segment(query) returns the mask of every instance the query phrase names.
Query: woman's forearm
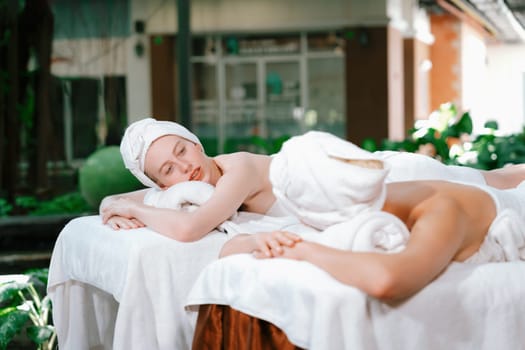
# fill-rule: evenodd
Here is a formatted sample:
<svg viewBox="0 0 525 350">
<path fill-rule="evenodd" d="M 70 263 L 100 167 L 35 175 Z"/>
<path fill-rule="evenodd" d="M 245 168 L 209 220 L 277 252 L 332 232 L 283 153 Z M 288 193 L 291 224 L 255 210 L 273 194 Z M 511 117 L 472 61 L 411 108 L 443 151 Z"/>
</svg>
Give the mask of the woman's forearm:
<svg viewBox="0 0 525 350">
<path fill-rule="evenodd" d="M 199 240 L 214 229 L 217 225 L 205 221 L 196 216 L 194 212 L 189 212 L 166 208 L 157 208 L 140 203 L 134 205 L 129 208 L 129 213 L 134 217 L 138 219 L 151 229 L 167 237 L 183 242 L 189 242 Z"/>
<path fill-rule="evenodd" d="M 257 248 L 257 246 L 252 236 L 248 234 L 239 234 L 224 244 L 218 257 L 224 257 L 230 255 L 244 253 L 250 253 Z"/>
<path fill-rule="evenodd" d="M 287 251 L 285 256 L 290 258 L 309 262 L 324 270 L 341 282 L 358 288 L 371 296 L 382 299 L 395 299 L 406 296 L 407 292 L 403 285 L 403 280 L 398 278 L 400 274 L 398 273 L 403 259 L 398 255 L 390 254 L 355 252 L 333 248 L 312 242 L 304 241 L 299 243 L 293 248 Z"/>
<path fill-rule="evenodd" d="M 155 231 L 170 238 L 186 242 L 199 240 L 214 229 L 225 220 L 219 215 L 214 215 L 200 209 L 190 212 L 167 208 L 159 208 L 143 204 L 142 196 L 133 193 L 130 197 L 128 194 L 122 195 L 115 195 L 104 199 L 100 206 L 100 212 L 103 222 L 107 223 L 109 219 L 115 216 L 130 219 L 136 219 L 150 228 Z"/>
<path fill-rule="evenodd" d="M 100 203 L 99 208 L 99 213 L 102 214 L 105 208 L 107 208 L 114 201 L 119 199 L 124 198 L 131 200 L 138 203 L 142 203 L 148 189 L 143 189 L 141 190 L 134 191 L 132 192 L 122 193 L 111 195 L 104 197 Z"/>
</svg>

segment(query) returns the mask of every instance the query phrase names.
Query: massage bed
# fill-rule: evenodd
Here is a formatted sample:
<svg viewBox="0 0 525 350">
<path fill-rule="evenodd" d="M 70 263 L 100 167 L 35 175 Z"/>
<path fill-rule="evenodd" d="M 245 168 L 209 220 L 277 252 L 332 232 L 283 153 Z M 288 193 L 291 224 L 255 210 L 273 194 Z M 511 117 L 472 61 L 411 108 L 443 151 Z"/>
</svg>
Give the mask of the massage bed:
<svg viewBox="0 0 525 350">
<path fill-rule="evenodd" d="M 196 243 L 180 243 L 155 233 L 147 228 L 115 231 L 103 224 L 98 216 L 87 216 L 74 219 L 63 228 L 55 244 L 49 269 L 48 292 L 53 304 L 53 317 L 60 349 L 190 349 L 193 333 L 193 314 L 185 311 L 182 303 L 200 269 L 216 258 L 221 247 L 228 237 L 217 230 Z"/>
<path fill-rule="evenodd" d="M 294 218 L 273 218 L 251 213 L 240 212 L 228 222 L 230 233 L 217 229 L 197 242 L 183 243 L 167 238 L 147 228 L 115 231 L 102 223 L 99 216 L 86 216 L 73 219 L 63 228 L 58 237 L 51 258 L 47 290 L 53 304 L 53 319 L 60 349 L 107 349 L 122 350 L 191 349 L 197 313 L 184 308 L 187 294 L 202 269 L 217 258 L 222 245 L 229 239 L 232 231 L 253 232 L 293 227 L 300 224 Z"/>
<path fill-rule="evenodd" d="M 234 349 L 290 349 L 301 348 L 314 350 L 335 349 L 400 349 L 405 350 L 474 349 L 525 349 L 525 262 L 521 260 L 503 262 L 465 263 L 453 262 L 432 282 L 412 297 L 395 303 L 386 303 L 370 297 L 358 289 L 341 283 L 323 270 L 307 262 L 278 258 L 258 260 L 249 254 L 237 254 L 214 261 L 204 268 L 186 298 L 186 309 L 199 313 L 192 349 L 229 349 L 231 344 L 237 344 Z M 396 218 L 385 212 L 367 212 L 315 234 L 300 234 L 306 239 L 337 248 L 359 251 L 375 251 L 387 254 L 403 249 L 409 237 L 406 227 Z M 512 236 L 505 244 L 523 247 L 523 236 Z M 508 233 L 515 229 L 508 221 Z"/>
<path fill-rule="evenodd" d="M 290 173 L 271 172 L 272 184 L 279 203 L 290 192 L 316 205 L 308 210 L 309 227 L 297 218 L 305 214 L 305 207 L 291 206 L 285 208 L 298 216 L 276 217 L 240 212 L 198 242 L 181 243 L 162 236 L 146 228 L 115 231 L 102 224 L 98 215 L 73 219 L 60 233 L 53 252 L 49 272 L 48 291 L 53 303 L 53 315 L 60 349 L 178 349 L 235 349 L 244 344 L 246 349 L 418 349 L 521 349 L 525 343 L 525 302 L 521 299 L 525 292 L 525 264 L 521 262 L 474 264 L 453 263 L 434 281 L 411 298 L 396 304 L 386 304 L 367 296 L 357 289 L 341 284 L 323 271 L 308 263 L 282 259 L 256 260 L 249 254 L 239 254 L 217 260 L 222 245 L 235 234 L 277 230 L 288 230 L 320 243 L 346 249 L 397 251 L 407 239 L 406 227 L 385 217 L 386 213 L 375 211 L 355 211 L 348 201 L 360 200 L 365 185 L 370 190 L 365 198 L 381 198 L 386 171 L 372 170 L 378 176 L 370 177 L 364 173 L 351 183 L 348 176 L 337 177 L 343 164 L 337 159 L 348 158 L 340 139 L 317 148 L 313 142 L 309 149 L 298 147 L 287 157 L 286 151 L 279 160 L 294 162 L 303 159 L 306 164 L 297 164 Z M 460 179 L 455 168 L 439 166 L 425 157 L 398 153 L 386 153 L 381 156 L 391 167 L 388 181 L 429 178 Z M 324 189 L 341 188 L 350 191 L 355 191 L 321 200 Z M 464 169 L 465 181 L 484 181 L 478 171 Z M 327 226 L 321 234 L 310 227 L 314 221 Z M 313 157 L 320 150 L 333 156 L 325 166 L 319 166 L 328 158 L 323 154 Z M 173 203 L 168 197 L 164 204 L 170 207 L 180 202 L 179 198 Z M 379 208 L 382 202 L 375 200 L 366 205 Z M 329 169 L 334 177 L 321 183 Z M 293 155 L 298 152 L 310 155 L 302 158 Z M 348 217 L 352 218 L 339 224 L 332 223 Z M 152 195 L 153 202 L 164 202 Z M 368 186 L 374 180 L 375 187 Z"/>
<path fill-rule="evenodd" d="M 358 290 L 340 283 L 323 271 L 308 263 L 282 259 L 258 260 L 247 254 L 239 254 L 217 260 L 220 249 L 230 236 L 217 229 L 198 242 L 181 243 L 162 236 L 146 228 L 116 231 L 102 224 L 98 215 L 75 218 L 65 226 L 57 240 L 50 265 L 48 291 L 53 303 L 53 317 L 61 349 L 190 349 L 241 348 L 239 344 L 247 344 L 246 349 L 268 348 L 297 349 L 520 349 L 525 343 L 525 263 L 453 264 L 433 282 L 413 297 L 397 304 L 389 305 L 368 297 Z M 305 228 L 300 223 L 242 212 L 236 222 L 241 230 L 248 232 L 283 228 L 298 232 Z M 316 239 L 311 231 L 309 239 Z"/>
<path fill-rule="evenodd" d="M 236 348 L 244 349 L 303 348 L 315 350 L 334 349 L 427 349 L 525 349 L 525 266 L 524 260 L 525 238 L 522 199 L 518 193 L 524 189 L 520 184 L 512 196 L 507 193 L 512 209 L 500 211 L 491 228 L 474 261 L 489 259 L 494 248 L 496 252 L 505 251 L 497 258 L 510 257 L 508 262 L 488 263 L 452 263 L 431 283 L 410 298 L 396 303 L 385 303 L 368 296 L 358 289 L 340 283 L 324 271 L 306 262 L 279 258 L 258 260 L 250 254 L 237 254 L 213 262 L 204 269 L 190 291 L 186 304 L 188 310 L 200 310 L 193 347 L 197 349 L 219 349 L 237 343 Z M 395 217 L 385 212 L 373 210 L 382 207 L 386 182 L 429 179 L 460 181 L 483 187 L 484 180 L 479 172 L 472 169 L 444 166 L 428 158 L 404 153 L 368 154 L 355 146 L 325 133 L 311 132 L 288 140 L 272 161 L 269 175 L 276 199 L 302 221 L 322 231 L 316 235 L 303 235 L 308 239 L 337 248 L 355 251 L 377 251 L 388 254 L 405 248 L 409 235 L 406 226 Z M 380 157 L 385 167 L 354 166 L 356 157 L 366 160 Z M 279 343 L 283 334 L 288 338 L 287 346 Z M 267 339 L 262 332 L 271 335 L 275 342 Z M 504 196 L 500 193 L 498 209 Z"/>
<path fill-rule="evenodd" d="M 214 261 L 204 269 L 187 297 L 187 309 L 196 311 L 200 310 L 192 349 L 319 349 L 401 349 L 406 350 L 477 349 L 523 349 L 525 344 L 525 262 L 470 264 L 454 263 L 434 281 L 411 298 L 394 304 L 387 304 L 367 296 L 357 289 L 340 283 L 322 270 L 308 263 L 282 259 L 257 260 L 248 254 L 238 254 Z M 233 348 L 227 344 L 236 344 Z"/>
</svg>

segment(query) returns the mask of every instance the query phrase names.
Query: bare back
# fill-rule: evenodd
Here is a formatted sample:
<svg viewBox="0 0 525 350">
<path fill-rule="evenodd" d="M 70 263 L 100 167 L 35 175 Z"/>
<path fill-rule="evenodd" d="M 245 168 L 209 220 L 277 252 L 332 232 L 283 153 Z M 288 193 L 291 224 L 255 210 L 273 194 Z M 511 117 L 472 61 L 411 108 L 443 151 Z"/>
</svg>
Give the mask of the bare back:
<svg viewBox="0 0 525 350">
<path fill-rule="evenodd" d="M 412 181 L 387 184 L 387 197 L 383 210 L 387 211 L 400 218 L 407 226 L 412 233 L 415 225 L 422 217 L 431 213 L 440 211 L 440 215 L 449 211 L 451 215 L 441 215 L 442 220 L 456 220 L 455 227 L 456 232 L 452 233 L 448 232 L 443 233 L 426 226 L 427 234 L 443 234 L 445 238 L 447 234 L 455 235 L 459 240 L 459 246 L 452 259 L 458 261 L 463 261 L 476 252 L 482 243 L 496 214 L 495 203 L 490 195 L 477 187 L 442 181 Z"/>
</svg>

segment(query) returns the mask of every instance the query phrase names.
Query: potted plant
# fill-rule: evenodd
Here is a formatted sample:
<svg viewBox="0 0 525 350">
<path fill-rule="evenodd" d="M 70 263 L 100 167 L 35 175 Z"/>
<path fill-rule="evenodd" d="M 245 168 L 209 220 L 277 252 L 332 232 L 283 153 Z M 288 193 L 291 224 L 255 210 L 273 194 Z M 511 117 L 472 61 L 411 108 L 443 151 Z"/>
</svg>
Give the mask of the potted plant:
<svg viewBox="0 0 525 350">
<path fill-rule="evenodd" d="M 25 337 L 35 344 L 38 350 L 52 350 L 57 349 L 56 339 L 56 335 L 51 318 L 51 301 L 45 293 L 48 269 L 39 269 L 35 270 L 31 270 L 21 275 L 14 275 L 2 276 L 0 282 L 0 349 L 6 349 L 9 343 L 11 343 L 16 336 Z"/>
</svg>

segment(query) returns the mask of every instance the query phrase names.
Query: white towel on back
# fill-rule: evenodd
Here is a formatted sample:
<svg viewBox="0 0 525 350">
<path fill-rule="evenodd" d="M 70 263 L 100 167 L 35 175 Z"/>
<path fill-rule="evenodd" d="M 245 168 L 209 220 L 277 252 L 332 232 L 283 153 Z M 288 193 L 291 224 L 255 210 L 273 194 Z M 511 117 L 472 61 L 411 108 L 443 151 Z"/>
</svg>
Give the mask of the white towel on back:
<svg viewBox="0 0 525 350">
<path fill-rule="evenodd" d="M 276 196 L 289 211 L 298 216 L 301 221 L 318 229 L 322 230 L 334 224 L 346 221 L 363 211 L 374 210 L 380 210 L 383 206 L 386 193 L 385 178 L 388 173 L 389 167 L 384 163 L 382 169 L 368 168 L 351 164 L 345 161 L 354 159 L 365 160 L 378 159 L 371 153 L 363 150 L 351 143 L 328 133 L 312 131 L 300 136 L 293 137 L 284 143 L 280 152 L 274 155 L 270 167 L 270 179 Z"/>
</svg>

